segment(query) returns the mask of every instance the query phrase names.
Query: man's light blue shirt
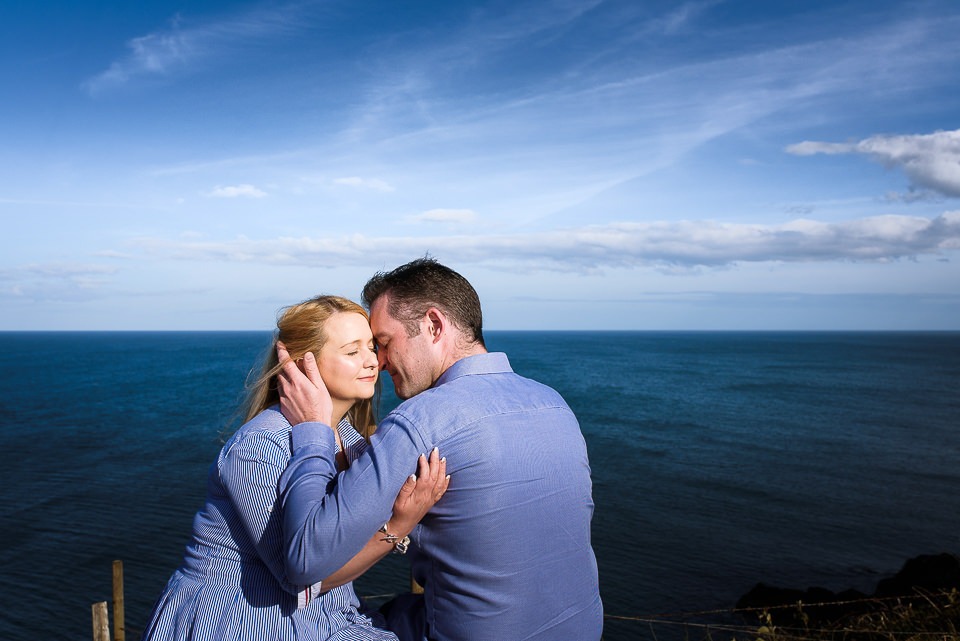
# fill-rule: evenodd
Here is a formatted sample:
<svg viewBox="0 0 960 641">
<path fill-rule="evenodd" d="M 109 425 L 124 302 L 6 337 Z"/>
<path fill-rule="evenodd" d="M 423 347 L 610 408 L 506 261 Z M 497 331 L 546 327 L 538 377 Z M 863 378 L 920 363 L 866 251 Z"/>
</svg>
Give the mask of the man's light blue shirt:
<svg viewBox="0 0 960 641">
<path fill-rule="evenodd" d="M 287 572 L 296 583 L 310 584 L 332 574 L 357 553 L 388 518 L 400 486 L 416 469 L 416 458 L 438 446 L 451 478 L 448 491 L 411 534 L 410 556 L 415 580 L 423 586 L 429 636 L 437 641 L 533 639 L 599 640 L 603 626 L 595 556 L 591 547 L 590 526 L 593 511 L 590 472 L 585 444 L 576 418 L 559 394 L 549 387 L 514 374 L 504 353 L 490 353 L 463 358 L 447 369 L 434 386 L 401 404 L 381 422 L 366 452 L 335 480 L 335 434 L 326 424 L 304 423 L 292 428 L 292 460 L 280 480 Z"/>
</svg>

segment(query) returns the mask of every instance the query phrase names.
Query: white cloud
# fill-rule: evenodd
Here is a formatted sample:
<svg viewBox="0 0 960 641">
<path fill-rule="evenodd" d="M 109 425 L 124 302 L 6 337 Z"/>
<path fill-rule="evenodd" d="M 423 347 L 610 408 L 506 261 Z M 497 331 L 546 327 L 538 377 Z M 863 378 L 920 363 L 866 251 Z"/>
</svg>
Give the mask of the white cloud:
<svg viewBox="0 0 960 641">
<path fill-rule="evenodd" d="M 900 167 L 916 186 L 928 189 L 949 197 L 960 197 L 960 129 L 951 131 L 938 131 L 932 134 L 920 135 L 875 136 L 856 142 L 838 143 L 806 141 L 786 147 L 786 152 L 797 155 L 811 155 L 820 153 L 829 155 L 848 154 L 864 155 L 890 168 Z"/>
<path fill-rule="evenodd" d="M 568 14 L 550 5 L 521 3 L 502 16 L 480 12 L 481 19 L 436 45 L 391 53 L 355 110 L 350 134 L 353 147 L 374 147 L 390 155 L 395 165 L 429 166 L 430 173 L 457 171 L 457 180 L 467 174 L 516 186 L 527 185 L 528 192 L 620 184 L 681 162 L 689 151 L 730 133 L 775 121 L 777 112 L 787 111 L 791 120 L 832 118 L 835 101 L 853 94 L 868 94 L 882 98 L 952 81 L 948 70 L 957 66 L 960 50 L 936 45 L 958 28 L 958 18 L 946 17 L 936 20 L 897 20 L 888 25 L 839 36 L 835 30 L 818 31 L 825 39 L 772 38 L 772 49 L 746 44 L 728 47 L 714 56 L 666 56 L 660 65 L 648 62 L 637 50 L 637 41 L 627 33 L 598 45 L 596 53 L 569 58 L 561 55 L 552 73 L 537 76 L 530 82 L 515 83 L 514 70 L 504 66 L 506 48 L 529 46 L 531 32 L 549 42 L 560 37 L 555 29 L 577 31 L 582 15 L 586 28 L 610 6 L 608 2 L 582 14 L 574 12 L 586 5 L 567 3 Z M 688 4 L 661 20 L 645 21 L 629 14 L 649 14 L 650 10 L 617 10 L 631 27 L 624 32 L 657 34 L 688 23 L 697 27 L 698 13 L 711 4 Z M 496 72 L 498 92 L 477 92 L 468 80 Z M 728 32 L 722 39 L 737 43 L 739 36 Z M 722 35 L 711 26 L 712 42 Z M 539 16 L 548 6 L 553 17 Z"/>
<path fill-rule="evenodd" d="M 888 191 L 883 198 L 886 202 L 900 202 L 907 203 L 933 201 L 938 203 L 944 200 L 943 196 L 932 191 L 928 190 L 921 190 L 913 188 L 904 193 L 893 191 Z"/>
<path fill-rule="evenodd" d="M 23 266 L 16 269 L 18 272 L 34 276 L 69 279 L 86 278 L 91 276 L 116 273 L 118 268 L 105 265 L 56 262 L 49 262 Z"/>
<path fill-rule="evenodd" d="M 174 18 L 168 28 L 130 39 L 127 43 L 128 55 L 111 63 L 106 70 L 82 83 L 82 87 L 93 94 L 143 78 L 168 76 L 189 70 L 197 64 L 220 57 L 226 58 L 225 54 L 239 47 L 249 46 L 256 40 L 304 28 L 296 4 L 276 8 L 260 9 L 215 22 L 188 27 L 181 26 L 183 21 L 179 15 Z"/>
<path fill-rule="evenodd" d="M 660 31 L 666 34 L 674 34 L 684 29 L 704 12 L 711 7 L 718 4 L 719 0 L 711 0 L 707 2 L 687 2 L 659 19 L 652 20 L 650 24 L 651 30 Z"/>
<path fill-rule="evenodd" d="M 473 223 L 477 221 L 477 216 L 472 210 L 466 209 L 433 209 L 405 218 L 405 222 L 417 224 L 422 223 L 438 223 L 463 225 Z"/>
<path fill-rule="evenodd" d="M 114 250 L 102 250 L 91 253 L 93 254 L 91 255 L 108 258 L 125 259 L 131 259 L 134 257 L 130 254 L 121 252 Z"/>
<path fill-rule="evenodd" d="M 260 198 L 267 196 L 267 193 L 249 184 L 240 184 L 242 185 L 223 187 L 218 186 L 211 192 L 205 195 L 212 197 L 217 197 L 232 198 L 237 197 Z"/>
<path fill-rule="evenodd" d="M 117 273 L 117 268 L 105 265 L 58 262 L 48 262 L 22 266 L 13 268 L 0 269 L 0 282 L 10 283 L 0 289 L 0 296 L 11 296 L 19 298 L 35 300 L 74 300 L 90 296 L 108 282 L 106 277 Z"/>
<path fill-rule="evenodd" d="M 332 180 L 336 184 L 359 188 L 363 188 L 385 192 L 393 192 L 395 188 L 383 180 L 372 178 L 365 179 L 360 177 L 344 177 Z"/>
<path fill-rule="evenodd" d="M 188 34 L 175 30 L 164 34 L 151 34 L 130 40 L 127 44 L 131 52 L 126 59 L 112 63 L 108 69 L 86 83 L 86 87 L 93 92 L 110 85 L 125 84 L 132 76 L 149 74 L 160 75 L 167 73 L 176 66 L 184 64 L 195 53 L 195 46 Z"/>
<path fill-rule="evenodd" d="M 802 219 L 781 225 L 724 224 L 708 221 L 621 223 L 556 230 L 541 234 L 436 236 L 432 237 L 369 237 L 358 234 L 339 238 L 280 238 L 262 241 L 245 238 L 222 242 L 180 242 L 163 239 L 141 239 L 138 243 L 148 251 L 184 260 L 253 262 L 262 264 L 311 266 L 316 267 L 367 266 L 374 257 L 379 262 L 404 262 L 427 251 L 438 258 L 529 271 L 591 272 L 597 269 L 653 267 L 667 271 L 699 266 L 722 267 L 743 262 L 810 262 L 865 261 L 882 262 L 925 255 L 940 255 L 960 248 L 960 211 L 947 212 L 933 219 L 902 216 L 882 216 L 835 223 L 825 223 Z"/>
</svg>

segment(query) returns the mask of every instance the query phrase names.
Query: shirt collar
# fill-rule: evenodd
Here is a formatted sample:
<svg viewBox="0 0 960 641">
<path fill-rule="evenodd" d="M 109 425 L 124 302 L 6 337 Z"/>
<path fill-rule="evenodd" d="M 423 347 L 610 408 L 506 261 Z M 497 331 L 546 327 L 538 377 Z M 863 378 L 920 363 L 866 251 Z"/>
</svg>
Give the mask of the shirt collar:
<svg viewBox="0 0 960 641">
<path fill-rule="evenodd" d="M 455 362 L 438 378 L 433 387 L 437 387 L 460 377 L 469 375 L 484 374 L 513 373 L 506 354 L 501 352 L 484 353 L 466 357 Z"/>
</svg>

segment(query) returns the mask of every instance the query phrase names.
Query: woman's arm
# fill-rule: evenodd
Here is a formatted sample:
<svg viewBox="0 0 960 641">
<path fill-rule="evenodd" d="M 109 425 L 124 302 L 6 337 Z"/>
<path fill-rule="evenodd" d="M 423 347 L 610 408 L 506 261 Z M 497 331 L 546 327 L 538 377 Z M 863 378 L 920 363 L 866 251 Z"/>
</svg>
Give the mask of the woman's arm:
<svg viewBox="0 0 960 641">
<path fill-rule="evenodd" d="M 278 487 L 282 503 L 285 567 L 287 576 L 306 584 L 315 582 L 331 575 L 361 551 L 374 532 L 390 518 L 397 495 L 405 480 L 416 470 L 419 454 L 432 450 L 434 443 L 423 443 L 418 432 L 404 417 L 393 415 L 384 419 L 371 439 L 371 445 L 363 455 L 338 476 L 333 461 L 336 446 L 333 432 L 328 426 L 317 423 L 305 423 L 294 426 L 291 432 L 292 457 L 280 478 Z"/>
<path fill-rule="evenodd" d="M 224 449 L 217 463 L 219 479 L 250 542 L 263 563 L 280 585 L 283 590 L 291 594 L 299 594 L 306 585 L 291 581 L 286 574 L 283 559 L 283 540 L 280 507 L 277 491 L 278 479 L 289 457 L 286 449 L 262 432 L 253 431 L 238 438 Z M 269 421 L 270 416 L 260 416 L 252 420 Z M 240 532 L 233 532 L 234 539 L 240 536 Z M 242 540 L 236 540 L 238 547 L 243 545 Z"/>
<path fill-rule="evenodd" d="M 359 577 L 395 547 L 394 537 L 401 539 L 409 534 L 429 510 L 444 494 L 449 484 L 449 478 L 446 474 L 446 460 L 439 458 L 439 451 L 435 448 L 428 459 L 422 454 L 419 459 L 419 477 L 413 475 L 403 484 L 394 504 L 393 514 L 385 525 L 390 538 L 379 531 L 370 539 L 364 548 L 341 568 L 320 583 L 324 592 L 352 581 Z"/>
</svg>

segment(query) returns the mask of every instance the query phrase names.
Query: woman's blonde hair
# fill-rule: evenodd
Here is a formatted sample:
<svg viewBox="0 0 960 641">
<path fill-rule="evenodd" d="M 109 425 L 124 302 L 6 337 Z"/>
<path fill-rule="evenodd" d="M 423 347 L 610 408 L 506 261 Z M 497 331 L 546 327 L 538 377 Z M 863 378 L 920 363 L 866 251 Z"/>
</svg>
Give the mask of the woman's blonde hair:
<svg viewBox="0 0 960 641">
<path fill-rule="evenodd" d="M 277 388 L 277 375 L 281 369 L 276 352 L 277 341 L 281 341 L 294 361 L 301 358 L 308 352 L 312 352 L 317 359 L 327 338 L 324 330 L 326 322 L 335 315 L 343 313 L 355 313 L 363 315 L 369 323 L 369 315 L 359 304 L 340 296 L 323 295 L 285 308 L 278 317 L 277 328 L 270 349 L 264 356 L 259 374 L 251 381 L 254 371 L 249 374 L 246 387 L 248 392 L 241 411 L 245 423 L 265 409 L 279 402 L 279 394 Z M 358 400 L 345 416 L 357 431 L 367 439 L 373 433 L 377 425 L 374 413 L 376 394 L 373 399 Z M 379 393 L 379 380 L 376 388 Z"/>
</svg>

